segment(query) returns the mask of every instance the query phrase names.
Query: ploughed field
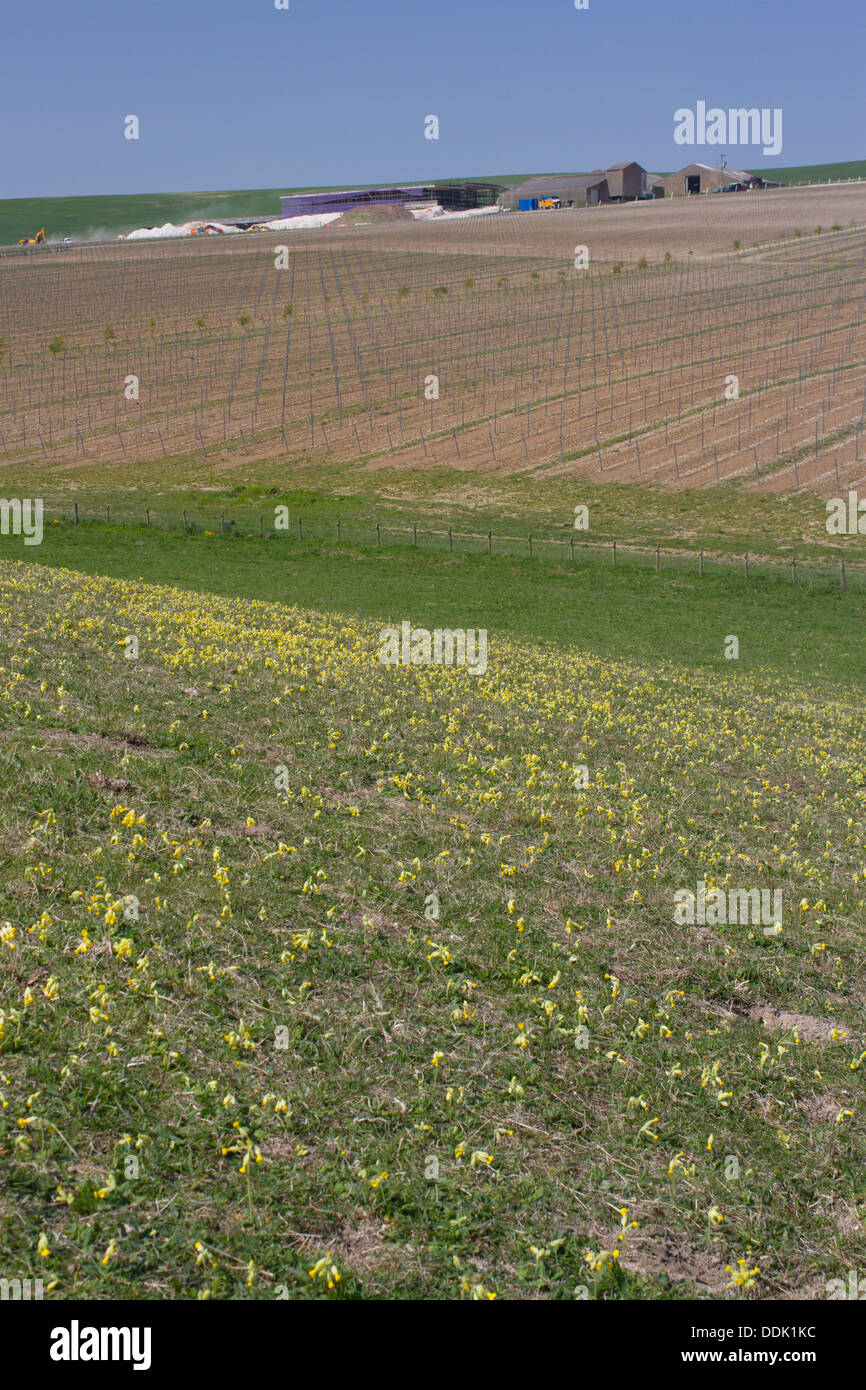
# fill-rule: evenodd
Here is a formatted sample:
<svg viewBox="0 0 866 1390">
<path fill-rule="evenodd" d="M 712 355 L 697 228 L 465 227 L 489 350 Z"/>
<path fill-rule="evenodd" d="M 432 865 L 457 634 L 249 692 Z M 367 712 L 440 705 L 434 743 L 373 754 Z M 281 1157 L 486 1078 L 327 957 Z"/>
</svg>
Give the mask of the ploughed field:
<svg viewBox="0 0 866 1390">
<path fill-rule="evenodd" d="M 179 242 L 9 250 L 0 259 L 4 290 L 0 336 L 0 466 L 5 476 L 43 476 L 57 486 L 158 479 L 163 490 L 221 478 L 279 478 L 281 467 L 356 465 L 363 471 L 458 469 L 473 474 L 631 481 L 692 488 L 732 480 L 745 489 L 830 494 L 866 478 L 863 414 L 866 189 L 856 187 L 701 197 L 560 213 L 493 216 L 447 223 L 385 226 Z M 575 268 L 577 246 L 589 248 L 588 268 Z"/>
</svg>

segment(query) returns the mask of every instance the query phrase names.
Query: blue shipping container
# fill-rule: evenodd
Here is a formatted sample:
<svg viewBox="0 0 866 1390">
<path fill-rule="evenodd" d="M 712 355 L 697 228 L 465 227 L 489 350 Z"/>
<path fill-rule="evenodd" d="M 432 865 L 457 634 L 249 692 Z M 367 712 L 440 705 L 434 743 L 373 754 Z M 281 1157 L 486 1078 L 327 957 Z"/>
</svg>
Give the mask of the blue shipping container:
<svg viewBox="0 0 866 1390">
<path fill-rule="evenodd" d="M 518 210 L 524 211 L 529 210 L 538 210 L 538 200 L 534 198 L 525 198 L 518 201 Z"/>
</svg>

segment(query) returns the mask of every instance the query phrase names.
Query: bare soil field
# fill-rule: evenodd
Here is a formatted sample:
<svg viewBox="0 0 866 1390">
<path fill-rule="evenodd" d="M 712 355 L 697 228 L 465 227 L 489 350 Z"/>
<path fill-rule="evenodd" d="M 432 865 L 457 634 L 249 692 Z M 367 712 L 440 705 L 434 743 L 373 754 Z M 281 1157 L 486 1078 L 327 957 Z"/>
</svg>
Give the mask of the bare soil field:
<svg viewBox="0 0 866 1390">
<path fill-rule="evenodd" d="M 828 494 L 866 479 L 863 418 L 866 185 L 680 199 L 550 214 L 514 214 L 423 224 L 399 221 L 306 233 L 9 251 L 0 258 L 0 478 L 36 477 L 86 489 L 113 479 L 158 480 L 164 490 L 225 477 L 283 482 L 295 468 L 348 464 L 358 471 L 456 469 L 470 476 L 577 477 L 694 488 L 732 481 L 751 490 Z M 575 247 L 589 248 L 589 267 L 575 267 Z"/>
<path fill-rule="evenodd" d="M 826 230 L 835 223 L 845 227 L 866 224 L 866 183 L 799 189 L 793 188 L 656 200 L 590 208 L 514 214 L 501 219 L 496 217 L 402 225 L 388 244 L 401 244 L 401 249 L 460 253 L 469 241 L 479 250 L 489 245 L 501 254 L 543 256 L 557 259 L 581 242 L 590 245 L 594 257 L 623 261 L 664 260 L 666 252 L 675 258 L 716 256 L 731 251 L 736 240 L 746 249 L 784 238 L 808 237 L 820 226 Z"/>
</svg>

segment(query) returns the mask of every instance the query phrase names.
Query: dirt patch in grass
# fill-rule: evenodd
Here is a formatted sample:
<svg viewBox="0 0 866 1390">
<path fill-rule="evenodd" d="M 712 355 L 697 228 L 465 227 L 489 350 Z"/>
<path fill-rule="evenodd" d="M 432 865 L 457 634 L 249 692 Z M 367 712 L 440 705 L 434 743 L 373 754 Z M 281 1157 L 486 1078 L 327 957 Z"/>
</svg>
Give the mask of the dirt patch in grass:
<svg viewBox="0 0 866 1390">
<path fill-rule="evenodd" d="M 756 1005 L 749 1012 L 749 1019 L 762 1022 L 765 1027 L 771 1031 L 796 1032 L 802 1041 L 826 1043 L 833 1041 L 834 1032 L 847 1035 L 847 1030 L 836 1022 L 807 1014 L 783 1011 L 778 1012 L 769 1005 Z"/>
<path fill-rule="evenodd" d="M 137 734 L 130 734 L 124 738 L 119 738 L 92 733 L 84 733 L 42 725 L 35 729 L 16 726 L 0 731 L 0 742 L 7 740 L 13 735 L 23 735 L 32 743 L 41 738 L 49 744 L 66 745 L 79 750 L 89 750 L 102 749 L 137 758 L 140 753 L 129 753 L 129 748 L 146 749 L 146 757 L 167 758 L 174 751 L 156 747 Z"/>
<path fill-rule="evenodd" d="M 348 1220 L 334 1233 L 298 1232 L 288 1232 L 288 1236 L 307 1257 L 317 1257 L 326 1250 L 338 1264 L 361 1274 L 375 1269 L 385 1262 L 387 1222 L 375 1222 L 362 1212 L 357 1212 L 354 1220 Z"/>
<path fill-rule="evenodd" d="M 717 1296 L 723 1293 L 729 1280 L 723 1263 L 712 1253 L 698 1250 L 684 1242 L 667 1236 L 650 1237 L 644 1236 L 635 1238 L 621 1258 L 622 1268 L 645 1279 L 666 1275 L 673 1283 L 690 1283 L 701 1293 Z"/>
<path fill-rule="evenodd" d="M 331 1242 L 331 1248 L 339 1263 L 343 1262 L 354 1271 L 362 1274 L 375 1269 L 383 1264 L 387 1258 L 386 1239 L 387 1223 L 377 1223 L 360 1213 L 357 1223 L 345 1223 Z"/>
<path fill-rule="evenodd" d="M 834 1122 L 842 1107 L 832 1096 L 822 1096 L 813 1094 L 798 1101 L 799 1107 L 810 1120 L 815 1123 Z"/>
<path fill-rule="evenodd" d="M 99 790 L 106 790 L 116 793 L 127 793 L 139 790 L 134 784 L 124 779 L 106 777 L 100 770 L 88 775 L 88 785 Z"/>
<path fill-rule="evenodd" d="M 843 1235 L 855 1235 L 863 1231 L 863 1224 L 857 1209 L 850 1203 L 836 1203 L 833 1209 L 833 1217 L 838 1228 Z"/>
</svg>

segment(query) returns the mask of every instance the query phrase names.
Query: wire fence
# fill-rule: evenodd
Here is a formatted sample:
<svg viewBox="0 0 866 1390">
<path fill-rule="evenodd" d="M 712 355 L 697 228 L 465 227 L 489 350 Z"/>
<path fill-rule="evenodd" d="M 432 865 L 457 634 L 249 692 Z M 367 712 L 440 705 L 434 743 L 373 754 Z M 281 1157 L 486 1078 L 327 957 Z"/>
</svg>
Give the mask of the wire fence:
<svg viewBox="0 0 866 1390">
<path fill-rule="evenodd" d="M 297 545 L 350 545 L 363 548 L 412 547 L 453 554 L 483 554 L 572 564 L 589 561 L 614 566 L 696 573 L 699 577 L 740 572 L 746 578 L 771 577 L 810 587 L 866 590 L 866 557 L 776 555 L 753 551 L 743 552 L 608 538 L 589 538 L 585 532 L 572 529 L 566 535 L 534 532 L 517 535 L 491 530 L 473 531 L 408 522 L 385 522 L 369 517 L 305 518 L 300 511 L 290 514 L 288 506 L 273 506 L 268 512 L 239 508 L 211 511 L 196 506 L 172 511 L 147 507 L 131 510 L 108 503 L 98 509 L 85 511 L 77 501 L 45 514 L 45 522 L 68 526 L 103 524 L 164 530 L 203 537 L 257 538 Z"/>
</svg>

